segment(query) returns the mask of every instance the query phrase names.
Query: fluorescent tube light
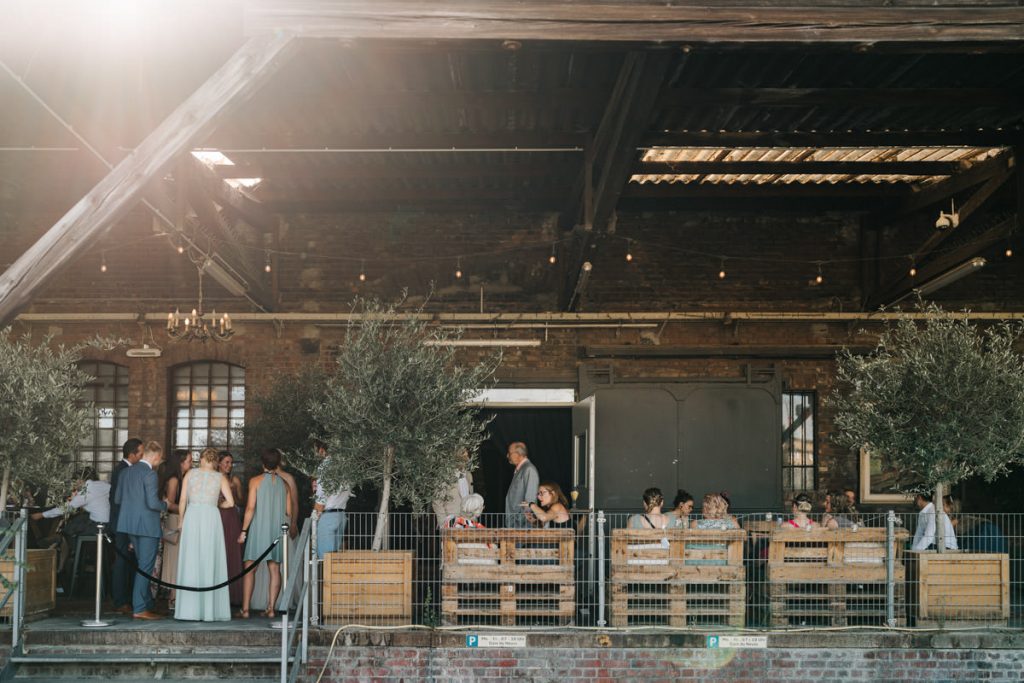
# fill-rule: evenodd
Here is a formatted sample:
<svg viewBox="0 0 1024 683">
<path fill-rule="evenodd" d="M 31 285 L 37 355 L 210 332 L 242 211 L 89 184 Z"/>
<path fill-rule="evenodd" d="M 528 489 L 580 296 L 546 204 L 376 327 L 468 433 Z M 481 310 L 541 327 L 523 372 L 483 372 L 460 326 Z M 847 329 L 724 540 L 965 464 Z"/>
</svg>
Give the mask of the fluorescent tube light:
<svg viewBox="0 0 1024 683">
<path fill-rule="evenodd" d="M 915 289 L 922 295 L 930 294 L 978 270 L 987 264 L 986 258 L 981 257 L 975 257 L 937 276 Z"/>
<path fill-rule="evenodd" d="M 537 339 L 458 339 L 456 340 L 425 340 L 423 345 L 432 346 L 469 347 L 536 347 L 541 345 L 541 340 Z"/>
</svg>

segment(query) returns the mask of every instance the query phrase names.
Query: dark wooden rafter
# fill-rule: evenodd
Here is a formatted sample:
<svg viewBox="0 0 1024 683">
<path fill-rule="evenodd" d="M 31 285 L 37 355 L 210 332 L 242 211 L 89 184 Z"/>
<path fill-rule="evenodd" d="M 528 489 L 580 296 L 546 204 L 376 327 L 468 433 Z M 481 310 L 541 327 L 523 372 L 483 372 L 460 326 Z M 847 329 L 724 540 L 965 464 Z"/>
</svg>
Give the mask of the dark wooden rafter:
<svg viewBox="0 0 1024 683">
<path fill-rule="evenodd" d="M 630 52 L 626 57 L 584 165 L 582 188 L 585 192 L 592 192 L 592 200 L 583 202 L 583 207 L 587 214 L 574 239 L 566 263 L 566 275 L 560 294 L 560 305 L 568 309 L 578 304 L 580 299 L 579 284 L 594 233 L 605 229 L 629 179 L 638 157 L 637 145 L 649 126 L 657 96 L 660 91 L 672 57 L 667 52 Z M 571 216 L 577 213 L 575 206 L 566 213 Z"/>
<path fill-rule="evenodd" d="M 434 179 L 440 178 L 453 179 L 493 178 L 526 179 L 548 176 L 568 177 L 580 168 L 580 159 L 554 160 L 548 155 L 530 155 L 529 159 L 515 160 L 505 163 L 474 160 L 464 161 L 453 158 L 450 165 L 405 162 L 370 165 L 362 162 L 329 166 L 313 166 L 308 164 L 278 165 L 272 163 L 224 165 L 215 166 L 211 171 L 221 179 L 240 178 L 261 178 L 273 185 L 276 177 L 299 178 L 314 184 L 343 181 L 398 180 L 420 177 Z"/>
<path fill-rule="evenodd" d="M 236 152 L 266 153 L 267 148 L 273 148 L 275 154 L 330 150 L 343 150 L 347 152 L 372 151 L 433 151 L 449 153 L 460 151 L 505 151 L 513 149 L 581 151 L 589 138 L 588 134 L 575 131 L 500 130 L 483 132 L 472 131 L 448 133 L 428 132 L 364 133 L 354 134 L 337 131 L 318 133 L 306 133 L 299 131 L 289 135 L 286 144 L 272 136 L 255 138 L 246 133 L 233 130 L 225 130 L 216 132 L 210 143 L 230 156 Z"/>
<path fill-rule="evenodd" d="M 760 183 L 642 183 L 632 182 L 625 188 L 622 197 L 631 199 L 709 198 L 787 197 L 791 198 L 836 197 L 870 198 L 883 197 L 903 197 L 909 195 L 911 191 L 905 183 Z"/>
<path fill-rule="evenodd" d="M 272 311 L 275 304 L 274 298 L 264 282 L 265 277 L 262 271 L 262 260 L 255 258 L 260 252 L 259 244 L 253 244 L 237 227 L 236 223 L 223 215 L 216 202 L 217 197 L 212 195 L 203 181 L 196 172 L 198 166 L 206 168 L 202 162 L 189 154 L 190 162 L 184 175 L 180 178 L 175 177 L 175 182 L 186 186 L 190 204 L 195 211 L 198 221 L 214 240 L 212 249 L 220 259 L 230 265 L 252 296 L 263 303 L 263 307 Z"/>
<path fill-rule="evenodd" d="M 795 0 L 761 2 L 754 6 L 718 6 L 708 1 L 667 3 L 588 0 L 566 3 L 526 0 L 512 4 L 497 0 L 479 0 L 470 6 L 457 0 L 434 2 L 427 6 L 416 0 L 351 0 L 342 4 L 325 0 L 266 0 L 246 6 L 245 29 L 249 34 L 289 31 L 301 36 L 324 38 L 402 40 L 515 40 L 623 42 L 635 44 L 672 42 L 690 44 L 732 42 L 863 43 L 920 41 L 937 42 L 1020 42 L 1024 33 L 1024 10 L 1015 6 L 929 6 L 895 7 L 885 0 L 839 6 Z"/>
<path fill-rule="evenodd" d="M 252 198 L 243 190 L 229 184 L 212 168 L 190 154 L 189 180 L 195 191 L 200 189 L 205 197 L 219 205 L 224 212 L 236 220 L 241 220 L 263 232 L 270 233 L 276 231 L 279 221 L 278 217 L 259 201 Z M 238 177 L 262 177 L 260 176 L 234 176 Z"/>
<path fill-rule="evenodd" d="M 953 175 L 945 180 L 928 186 L 922 189 L 912 189 L 898 207 L 874 213 L 864 218 L 864 225 L 872 229 L 881 228 L 891 224 L 918 210 L 930 207 L 941 202 L 947 202 L 956 194 L 1009 173 L 1015 164 L 1013 154 L 1008 150 L 991 158 L 973 165 L 966 171 Z"/>
<path fill-rule="evenodd" d="M 911 279 L 907 271 L 887 288 L 880 290 L 878 295 L 869 299 L 866 308 L 871 310 L 901 299 L 918 287 L 939 275 L 975 256 L 979 253 L 1005 240 L 1013 233 L 1017 223 L 1017 216 L 1015 215 L 1001 221 L 961 246 L 946 253 L 918 269 L 917 275 Z"/>
<path fill-rule="evenodd" d="M 663 92 L 658 101 L 658 108 L 684 108 L 696 105 L 706 106 L 710 105 L 768 107 L 883 107 L 887 108 L 949 106 L 1024 108 L 1024 90 L 1013 88 L 883 88 L 673 88 Z"/>
<path fill-rule="evenodd" d="M 55 274 L 128 212 L 149 185 L 178 155 L 187 150 L 211 131 L 225 111 L 253 93 L 289 54 L 294 41 L 288 34 L 252 37 L 216 72 L 149 135 L 132 154 L 122 161 L 0 276 L 0 325 L 7 324 Z"/>
</svg>

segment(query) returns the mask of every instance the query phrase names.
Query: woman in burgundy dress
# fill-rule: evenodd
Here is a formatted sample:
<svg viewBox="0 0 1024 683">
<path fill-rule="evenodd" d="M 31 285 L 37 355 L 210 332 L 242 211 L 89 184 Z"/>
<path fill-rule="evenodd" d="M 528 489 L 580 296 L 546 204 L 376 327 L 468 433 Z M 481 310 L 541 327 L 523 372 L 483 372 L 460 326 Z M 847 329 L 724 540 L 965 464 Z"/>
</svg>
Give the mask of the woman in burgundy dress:
<svg viewBox="0 0 1024 683">
<path fill-rule="evenodd" d="M 232 507 L 227 509 L 221 508 L 220 512 L 222 519 L 227 560 L 228 578 L 237 576 L 242 570 L 242 547 L 238 541 L 241 531 L 240 507 Z M 220 451 L 217 469 L 228 478 L 235 500 L 236 506 L 244 506 L 243 488 L 239 477 L 232 474 L 233 456 L 229 451 Z M 242 581 L 238 580 L 228 585 L 231 605 L 240 605 L 242 601 Z"/>
</svg>

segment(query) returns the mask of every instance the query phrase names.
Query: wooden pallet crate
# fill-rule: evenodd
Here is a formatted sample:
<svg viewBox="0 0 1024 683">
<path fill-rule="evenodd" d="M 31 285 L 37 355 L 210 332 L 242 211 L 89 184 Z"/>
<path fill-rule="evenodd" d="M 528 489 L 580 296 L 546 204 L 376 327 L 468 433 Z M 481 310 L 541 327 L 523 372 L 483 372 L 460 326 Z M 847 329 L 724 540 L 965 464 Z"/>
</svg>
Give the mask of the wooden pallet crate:
<svg viewBox="0 0 1024 683">
<path fill-rule="evenodd" d="M 682 626 L 703 625 L 727 625 L 744 626 L 746 590 L 742 548 L 748 534 L 742 530 L 696 530 L 688 529 L 652 530 L 617 529 L 612 531 L 611 550 L 611 622 L 613 626 L 652 625 Z"/>
<path fill-rule="evenodd" d="M 575 535 L 568 529 L 458 529 L 442 531 L 442 622 L 447 625 L 522 625 L 533 624 L 564 625 L 572 622 L 575 614 L 575 580 L 574 575 Z"/>
<path fill-rule="evenodd" d="M 1010 614 L 1010 579 L 1008 554 L 965 553 L 952 551 L 940 553 L 933 551 L 909 551 L 912 577 L 912 604 L 917 626 L 932 628 L 981 626 L 986 625 L 1007 625 Z"/>
<path fill-rule="evenodd" d="M 48 614 L 56 606 L 56 552 L 54 548 L 45 549 L 26 549 L 25 583 L 25 617 Z M 9 583 L 15 580 L 15 565 L 12 552 L 8 551 L 0 561 L 0 573 Z M 9 619 L 12 615 L 14 600 L 12 595 L 8 602 L 0 612 L 0 618 Z"/>
<path fill-rule="evenodd" d="M 886 618 L 887 552 L 893 555 L 894 615 L 898 625 L 906 624 L 905 576 L 903 545 L 909 535 L 901 529 L 888 542 L 886 528 L 836 529 L 816 528 L 812 529 L 776 528 L 770 532 L 767 572 L 771 626 L 810 626 L 885 625 Z"/>
<path fill-rule="evenodd" d="M 362 551 L 350 550 L 326 554 L 323 563 L 323 600 L 322 615 L 325 623 L 355 623 L 369 625 L 400 625 L 412 623 L 413 551 Z"/>
<path fill-rule="evenodd" d="M 878 582 L 854 584 L 836 583 L 772 583 L 769 587 L 769 602 L 772 627 L 805 626 L 883 626 L 887 624 L 886 595 L 886 584 Z M 894 585 L 894 615 L 897 626 L 906 626 L 906 605 L 904 584 L 901 580 Z"/>
</svg>

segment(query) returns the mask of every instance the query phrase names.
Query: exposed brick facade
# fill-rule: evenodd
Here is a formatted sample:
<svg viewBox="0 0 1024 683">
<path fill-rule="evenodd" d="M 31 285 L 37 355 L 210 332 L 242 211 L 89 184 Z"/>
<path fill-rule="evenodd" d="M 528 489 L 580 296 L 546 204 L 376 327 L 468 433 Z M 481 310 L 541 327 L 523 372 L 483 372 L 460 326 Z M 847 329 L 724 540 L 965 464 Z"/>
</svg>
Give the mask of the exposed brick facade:
<svg viewBox="0 0 1024 683">
<path fill-rule="evenodd" d="M 431 311 L 479 312 L 481 287 L 486 312 L 557 311 L 557 293 L 564 280 L 569 242 L 550 214 L 460 214 L 396 212 L 340 215 L 293 215 L 284 226 L 273 276 L 281 312 L 345 313 L 355 293 L 391 297 L 408 287 L 413 304 L 435 283 Z M 584 311 L 850 311 L 861 298 L 857 219 L 849 215 L 740 215 L 665 213 L 619 215 L 614 233 L 598 237 L 589 258 L 595 266 L 584 300 Z M 244 323 L 230 344 L 175 344 L 167 340 L 159 323 L 151 323 L 148 332 L 133 322 L 103 324 L 40 322 L 29 325 L 37 340 L 54 333 L 57 342 L 73 342 L 99 333 L 150 342 L 149 331 L 165 353 L 158 359 L 128 359 L 121 350 L 90 354 L 128 366 L 130 374 L 130 432 L 166 440 L 169 436 L 169 372 L 176 364 L 198 360 L 221 360 L 245 366 L 249 393 L 261 391 L 271 374 L 315 362 L 330 363 L 332 349 L 343 339 L 344 329 L 337 325 Z M 506 350 L 500 376 L 513 384 L 575 386 L 582 362 L 612 367 L 617 380 L 742 378 L 749 363 L 775 366 L 787 388 L 819 393 L 817 429 L 821 488 L 849 484 L 856 479 L 857 465 L 852 455 L 830 443 L 831 414 L 821 400 L 832 388 L 834 365 L 831 360 L 698 358 L 584 359 L 584 346 L 647 343 L 654 329 L 549 329 L 541 346 Z M 195 268 L 161 237 L 154 237 L 150 218 L 140 210 L 133 213 L 40 292 L 29 312 L 154 313 L 191 306 L 195 296 Z M 661 346 L 790 346 L 864 344 L 872 340 L 859 323 L 693 321 L 670 323 L 656 337 Z M 1010 261 L 995 261 L 983 272 L 942 291 L 950 306 L 1012 310 L 1024 306 L 1024 272 Z M 11 262 L 57 218 L 36 215 L 7 228 L 0 262 Z M 206 278 L 207 308 L 245 313 L 249 307 Z M 815 260 L 824 260 L 825 284 L 813 286 Z M 728 254 L 726 280 L 717 279 L 719 261 L 712 254 Z M 466 276 L 457 282 L 452 274 L 459 255 Z M 557 243 L 558 264 L 547 264 L 552 243 Z M 627 236 L 635 259 L 629 264 L 624 259 Z M 109 270 L 101 274 L 98 264 L 104 252 Z M 366 258 L 367 284 L 357 281 Z M 324 254 L 351 260 L 323 260 Z"/>
</svg>

